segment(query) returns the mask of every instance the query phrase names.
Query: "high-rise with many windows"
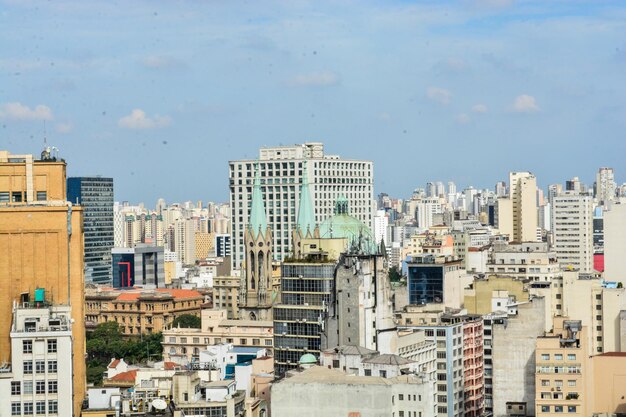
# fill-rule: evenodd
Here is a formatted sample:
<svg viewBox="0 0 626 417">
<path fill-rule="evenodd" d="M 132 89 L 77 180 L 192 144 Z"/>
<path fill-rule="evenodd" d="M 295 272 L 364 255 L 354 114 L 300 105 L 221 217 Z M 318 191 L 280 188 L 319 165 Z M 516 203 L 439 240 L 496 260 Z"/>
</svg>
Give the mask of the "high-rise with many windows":
<svg viewBox="0 0 626 417">
<path fill-rule="evenodd" d="M 323 143 L 307 143 L 297 145 L 266 148 L 261 148 L 258 160 L 235 160 L 229 162 L 230 201 L 232 213 L 232 267 L 239 270 L 244 260 L 244 237 L 250 215 L 255 169 L 258 164 L 261 190 L 265 203 L 269 225 L 273 234 L 273 246 L 272 251 L 274 260 L 279 261 L 288 256 L 292 248 L 292 236 L 296 223 L 301 182 L 305 166 L 314 209 L 315 223 L 320 224 L 327 218 L 333 215 L 335 203 L 340 196 L 344 196 L 348 201 L 353 215 L 371 228 L 373 227 L 374 204 L 373 193 L 373 163 L 369 161 L 347 160 L 335 155 L 325 155 Z"/>
<path fill-rule="evenodd" d="M 67 179 L 67 198 L 71 203 L 83 206 L 83 224 L 85 244 L 84 250 L 85 282 L 90 283 L 110 285 L 112 277 L 111 272 L 111 250 L 114 245 L 114 233 L 113 210 L 114 203 L 113 184 L 113 178 L 93 177 L 72 177 Z"/>
</svg>

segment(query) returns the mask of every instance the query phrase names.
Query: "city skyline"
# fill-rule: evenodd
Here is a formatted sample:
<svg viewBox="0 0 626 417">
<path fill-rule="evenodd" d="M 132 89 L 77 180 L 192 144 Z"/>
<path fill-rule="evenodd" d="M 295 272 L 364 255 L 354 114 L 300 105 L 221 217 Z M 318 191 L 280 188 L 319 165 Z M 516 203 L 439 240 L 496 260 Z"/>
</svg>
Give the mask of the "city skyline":
<svg viewBox="0 0 626 417">
<path fill-rule="evenodd" d="M 290 2 L 209 4 L 131 3 L 123 7 L 95 2 L 4 2 L 0 18 L 1 45 L 5 52 L 0 67 L 8 81 L 0 87 L 0 142 L 13 152 L 38 154 L 43 144 L 45 120 L 48 140 L 68 162 L 68 176 L 100 175 L 116 179 L 116 200 L 142 201 L 151 205 L 161 196 L 168 201 L 205 200 L 228 201 L 228 160 L 255 158 L 258 147 L 321 141 L 331 153 L 374 162 L 375 193 L 404 196 L 427 180 L 455 181 L 458 187 L 490 188 L 510 171 L 533 171 L 542 187 L 576 176 L 589 185 L 599 166 L 615 166 L 620 182 L 619 157 L 626 146 L 621 137 L 626 119 L 625 86 L 621 79 L 626 65 L 625 24 L 626 8 L 616 2 L 549 2 L 501 0 L 466 0 L 455 2 L 401 2 L 333 3 Z"/>
</svg>

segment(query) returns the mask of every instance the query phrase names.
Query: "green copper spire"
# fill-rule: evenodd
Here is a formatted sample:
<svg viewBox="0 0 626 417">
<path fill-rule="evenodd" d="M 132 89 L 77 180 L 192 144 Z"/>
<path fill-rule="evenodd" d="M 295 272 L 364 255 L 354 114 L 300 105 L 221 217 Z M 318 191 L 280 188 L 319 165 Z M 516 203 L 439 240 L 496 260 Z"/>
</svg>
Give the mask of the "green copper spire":
<svg viewBox="0 0 626 417">
<path fill-rule="evenodd" d="M 255 165 L 255 175 L 250 216 L 248 227 L 252 229 L 253 236 L 258 236 L 257 233 L 261 233 L 264 234 L 268 226 L 262 193 L 261 194 L 260 180 L 258 162 Z"/>
<path fill-rule="evenodd" d="M 307 165 L 307 162 L 303 162 L 303 167 L 302 182 L 300 192 L 300 199 L 298 211 L 297 226 L 301 231 L 303 236 L 305 236 L 309 230 L 312 235 L 315 228 L 315 221 L 312 202 L 309 189 Z"/>
</svg>

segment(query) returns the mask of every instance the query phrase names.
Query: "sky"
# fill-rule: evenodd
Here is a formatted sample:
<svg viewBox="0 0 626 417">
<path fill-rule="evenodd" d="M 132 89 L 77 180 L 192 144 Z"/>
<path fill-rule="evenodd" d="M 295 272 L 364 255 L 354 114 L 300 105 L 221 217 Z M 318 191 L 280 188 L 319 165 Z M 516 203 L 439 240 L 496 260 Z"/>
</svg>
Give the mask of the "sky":
<svg viewBox="0 0 626 417">
<path fill-rule="evenodd" d="M 577 176 L 590 185 L 599 166 L 613 166 L 619 183 L 626 181 L 623 162 L 626 149 L 626 3 L 619 1 L 579 1 L 573 0 L 345 1 L 68 1 L 0 0 L 0 148 L 16 154 L 40 154 L 44 135 L 68 163 L 68 176 L 113 176 L 116 199 L 153 205 L 160 196 L 168 201 L 228 201 L 228 160 L 256 158 L 260 147 L 322 141 L 328 154 L 374 161 L 375 191 L 402 198 L 429 181 L 454 181 L 458 187 L 493 188 L 496 181 L 507 180 L 509 171 L 532 171 L 542 187 Z"/>
</svg>

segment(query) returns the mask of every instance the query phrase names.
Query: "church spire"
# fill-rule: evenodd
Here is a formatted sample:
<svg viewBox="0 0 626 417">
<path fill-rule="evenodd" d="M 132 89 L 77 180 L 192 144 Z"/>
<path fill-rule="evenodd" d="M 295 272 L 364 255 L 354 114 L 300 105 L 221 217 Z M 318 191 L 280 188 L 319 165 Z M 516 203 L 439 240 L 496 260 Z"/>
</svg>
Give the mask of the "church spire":
<svg viewBox="0 0 626 417">
<path fill-rule="evenodd" d="M 268 226 L 266 213 L 263 198 L 261 191 L 259 170 L 258 163 L 255 163 L 255 170 L 254 187 L 253 189 L 250 216 L 248 227 L 251 228 L 252 233 L 255 238 L 259 234 L 265 234 L 266 230 Z"/>
<path fill-rule="evenodd" d="M 303 166 L 302 182 L 300 192 L 300 198 L 296 228 L 300 229 L 302 236 L 306 236 L 308 233 L 313 234 L 315 227 L 315 222 L 313 208 L 309 188 L 308 178 L 307 163 L 304 161 Z"/>
</svg>

